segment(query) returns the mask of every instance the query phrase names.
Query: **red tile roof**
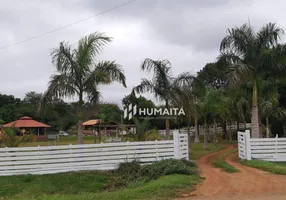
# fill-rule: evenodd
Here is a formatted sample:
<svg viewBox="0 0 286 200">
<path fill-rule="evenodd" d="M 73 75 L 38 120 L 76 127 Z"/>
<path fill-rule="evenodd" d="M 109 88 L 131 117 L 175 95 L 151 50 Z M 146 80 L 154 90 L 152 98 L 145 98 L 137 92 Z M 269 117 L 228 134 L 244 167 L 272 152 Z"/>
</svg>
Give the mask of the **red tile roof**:
<svg viewBox="0 0 286 200">
<path fill-rule="evenodd" d="M 17 128 L 49 128 L 50 126 L 34 120 L 32 118 L 25 116 L 23 117 L 22 117 L 18 120 L 8 123 L 2 126 L 5 127 L 13 127 L 13 126 Z"/>
</svg>

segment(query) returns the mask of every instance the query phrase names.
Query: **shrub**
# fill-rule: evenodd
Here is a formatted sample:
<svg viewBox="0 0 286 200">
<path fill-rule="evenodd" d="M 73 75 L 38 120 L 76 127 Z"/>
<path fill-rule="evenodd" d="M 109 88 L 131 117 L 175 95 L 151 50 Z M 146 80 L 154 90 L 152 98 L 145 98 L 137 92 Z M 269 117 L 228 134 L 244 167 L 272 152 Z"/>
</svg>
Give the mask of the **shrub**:
<svg viewBox="0 0 286 200">
<path fill-rule="evenodd" d="M 161 176 L 173 174 L 184 174 L 188 175 L 192 172 L 191 168 L 187 165 L 185 161 L 172 159 L 167 159 L 169 160 L 163 160 L 153 163 L 153 164 L 142 167 L 141 174 L 146 177 L 150 180 L 159 178 Z"/>
<path fill-rule="evenodd" d="M 137 181 L 142 180 L 141 171 L 141 166 L 139 161 L 137 160 L 132 160 L 134 161 L 130 162 L 121 163 L 118 168 L 115 172 L 121 179 L 122 180 L 126 183 L 136 182 Z"/>
<path fill-rule="evenodd" d="M 193 173 L 197 173 L 194 167 L 196 166 L 194 162 L 185 160 L 168 159 L 166 160 L 162 160 L 149 165 L 142 166 L 138 160 L 133 160 L 135 161 L 129 162 L 121 163 L 117 169 L 113 173 L 113 175 L 107 185 L 107 189 L 112 189 L 132 184 L 135 184 L 140 182 L 144 182 L 159 178 L 161 176 L 175 174 L 182 174 L 189 175 Z"/>
<path fill-rule="evenodd" d="M 159 133 L 158 130 L 154 129 L 150 130 L 149 131 L 145 133 L 145 140 L 150 141 L 159 140 L 163 139 L 162 138 Z"/>
</svg>

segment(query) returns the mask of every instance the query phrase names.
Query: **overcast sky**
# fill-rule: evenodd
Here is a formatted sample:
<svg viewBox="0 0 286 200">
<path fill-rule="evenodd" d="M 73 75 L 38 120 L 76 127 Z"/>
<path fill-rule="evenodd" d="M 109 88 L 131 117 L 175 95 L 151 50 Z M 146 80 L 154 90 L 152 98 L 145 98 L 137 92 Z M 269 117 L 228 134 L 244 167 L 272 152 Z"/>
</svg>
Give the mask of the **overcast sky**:
<svg viewBox="0 0 286 200">
<path fill-rule="evenodd" d="M 140 64 L 145 58 L 160 59 L 168 59 L 172 64 L 172 71 L 175 76 L 187 70 L 194 74 L 203 67 L 206 63 L 215 61 L 221 39 L 226 35 L 226 30 L 235 26 L 240 26 L 249 21 L 256 29 L 268 22 L 274 22 L 286 30 L 286 14 L 285 10 L 286 2 L 281 0 L 166 0 L 138 0 L 125 6 L 45 36 L 0 50 L 0 93 L 9 94 L 23 98 L 28 91 L 45 92 L 50 76 L 55 72 L 55 68 L 52 64 L 50 53 L 52 48 L 56 48 L 62 40 L 73 43 L 85 35 L 97 31 L 104 32 L 115 40 L 108 45 L 100 57 L 99 60 L 114 60 L 123 66 L 127 81 L 128 88 L 124 88 L 118 84 L 101 87 L 102 101 L 121 104 L 121 99 L 131 91 L 132 87 L 140 83 L 140 79 L 148 75 L 139 71 Z M 47 1 L 39 0 L 0 0 L 0 47 L 12 44 L 88 17 L 126 2 L 127 0 L 52 0 Z"/>
</svg>

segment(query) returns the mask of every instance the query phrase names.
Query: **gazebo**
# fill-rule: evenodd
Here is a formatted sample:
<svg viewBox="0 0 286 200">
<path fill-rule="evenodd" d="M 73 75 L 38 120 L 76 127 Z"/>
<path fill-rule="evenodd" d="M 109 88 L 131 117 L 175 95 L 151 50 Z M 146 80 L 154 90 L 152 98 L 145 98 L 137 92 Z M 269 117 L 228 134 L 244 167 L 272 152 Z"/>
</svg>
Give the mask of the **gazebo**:
<svg viewBox="0 0 286 200">
<path fill-rule="evenodd" d="M 23 134 L 27 131 L 30 130 L 37 130 L 37 135 L 41 135 L 46 133 L 46 128 L 50 128 L 50 126 L 40 122 L 33 120 L 31 117 L 25 116 L 17 120 L 3 125 L 4 128 L 10 128 L 12 127 L 19 128 Z"/>
</svg>

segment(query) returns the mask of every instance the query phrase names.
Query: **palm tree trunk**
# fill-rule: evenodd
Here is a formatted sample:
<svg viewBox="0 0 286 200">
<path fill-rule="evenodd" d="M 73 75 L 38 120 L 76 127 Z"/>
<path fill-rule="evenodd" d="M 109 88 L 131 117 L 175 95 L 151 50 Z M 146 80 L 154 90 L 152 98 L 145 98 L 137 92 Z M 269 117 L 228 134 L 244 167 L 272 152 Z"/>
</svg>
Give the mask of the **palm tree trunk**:
<svg viewBox="0 0 286 200">
<path fill-rule="evenodd" d="M 244 122 L 244 130 L 246 130 L 247 126 L 247 124 L 245 120 Z"/>
<path fill-rule="evenodd" d="M 229 129 L 228 132 L 229 136 L 229 140 L 232 141 L 232 130 L 231 125 L 229 125 Z M 226 120 L 226 125 L 228 128 L 228 124 Z"/>
<path fill-rule="evenodd" d="M 190 124 L 192 119 L 190 116 L 188 119 L 188 138 L 189 142 L 188 140 L 189 144 L 189 149 L 191 149 L 191 129 Z"/>
<path fill-rule="evenodd" d="M 167 118 L 165 123 L 166 129 L 166 137 L 169 141 L 170 137 L 170 122 L 168 118 Z M 167 99 L 166 101 L 166 108 L 168 109 L 169 108 Z"/>
<path fill-rule="evenodd" d="M 270 118 L 266 117 L 266 136 L 268 139 L 270 135 L 269 124 L 269 119 Z"/>
<path fill-rule="evenodd" d="M 254 138 L 259 138 L 259 122 L 258 105 L 258 98 L 257 85 L 256 78 L 253 83 L 253 88 L 252 105 L 252 109 L 251 126 L 251 136 Z"/>
<path fill-rule="evenodd" d="M 207 121 L 205 116 L 204 125 L 205 126 L 204 130 L 205 128 L 204 133 L 204 150 L 208 150 L 208 146 L 207 135 Z"/>
<path fill-rule="evenodd" d="M 198 117 L 195 117 L 195 138 L 194 143 L 199 143 L 200 142 L 199 139 L 199 132 L 198 121 Z"/>
<path fill-rule="evenodd" d="M 225 139 L 227 138 L 227 126 L 225 122 L 226 121 L 223 121 L 222 125 L 222 129 L 223 135 L 222 133 L 222 138 Z"/>
<path fill-rule="evenodd" d="M 78 129 L 78 144 L 83 144 L 83 95 L 80 91 L 79 98 L 79 114 Z"/>
<path fill-rule="evenodd" d="M 217 137 L 217 125 L 215 117 L 214 120 L 214 131 L 213 142 L 216 143 Z"/>
<path fill-rule="evenodd" d="M 189 117 L 188 121 L 188 125 L 187 129 L 188 133 L 188 142 L 189 146 L 188 150 L 189 152 L 188 153 L 190 156 L 191 144 L 191 136 L 190 125 L 191 117 Z"/>
</svg>

